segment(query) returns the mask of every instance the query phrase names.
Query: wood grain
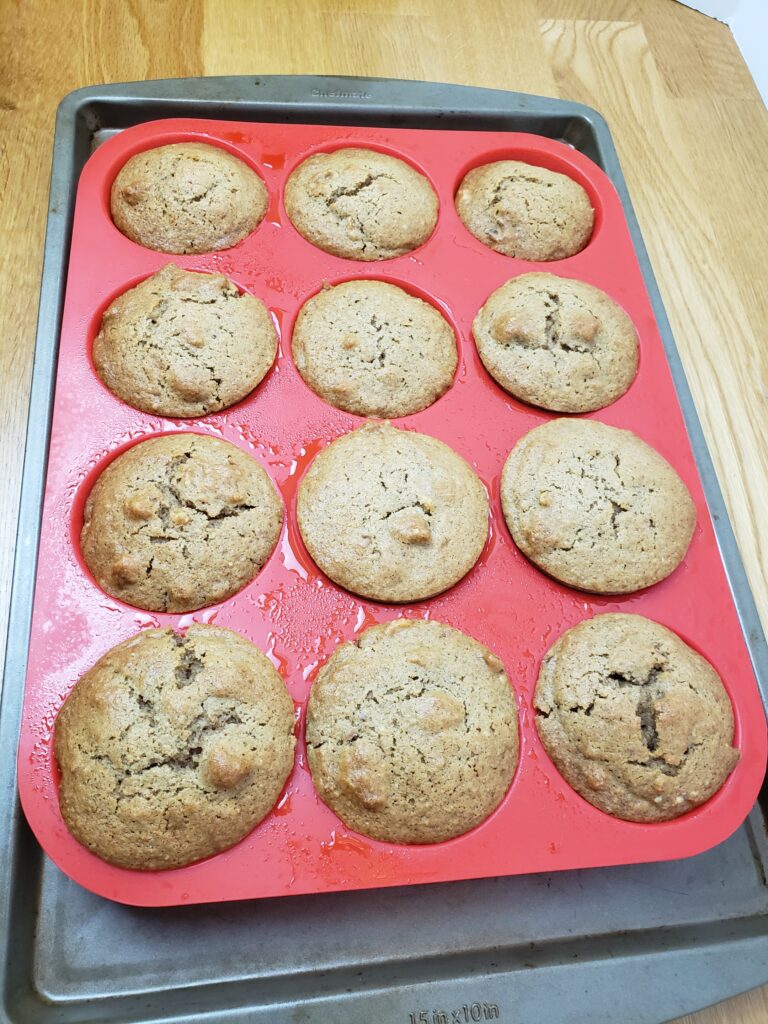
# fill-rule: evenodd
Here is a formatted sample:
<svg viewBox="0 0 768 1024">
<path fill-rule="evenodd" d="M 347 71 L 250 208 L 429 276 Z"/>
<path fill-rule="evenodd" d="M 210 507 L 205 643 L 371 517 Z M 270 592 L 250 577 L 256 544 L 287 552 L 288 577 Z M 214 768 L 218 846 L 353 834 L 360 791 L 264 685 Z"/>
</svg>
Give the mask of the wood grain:
<svg viewBox="0 0 768 1024">
<path fill-rule="evenodd" d="M 287 0 L 277 5 L 247 0 L 56 0 L 0 0 L 0 283 L 4 326 L 0 343 L 0 643 L 4 642 L 34 337 L 54 115 L 58 100 L 71 89 L 94 83 L 198 75 L 294 73 L 347 74 L 450 81 L 577 99 L 601 109 L 610 123 L 763 620 L 768 625 L 768 545 L 761 527 L 768 500 L 768 445 L 764 429 L 768 391 L 768 345 L 763 341 L 768 312 L 761 258 L 766 249 L 768 117 L 727 28 L 669 0 L 482 0 L 451 4 L 441 0 Z M 768 1019 L 768 986 L 681 1020 L 688 1024 L 764 1024 Z"/>
</svg>

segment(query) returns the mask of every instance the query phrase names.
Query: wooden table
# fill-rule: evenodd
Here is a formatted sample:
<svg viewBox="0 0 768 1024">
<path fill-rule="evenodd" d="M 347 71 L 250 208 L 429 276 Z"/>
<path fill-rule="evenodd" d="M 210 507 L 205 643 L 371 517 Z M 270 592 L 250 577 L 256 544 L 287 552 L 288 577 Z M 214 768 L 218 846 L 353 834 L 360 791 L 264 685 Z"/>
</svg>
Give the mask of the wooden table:
<svg viewBox="0 0 768 1024">
<path fill-rule="evenodd" d="M 74 88 L 98 83 L 181 76 L 289 73 L 349 74 L 455 82 L 575 99 L 597 107 L 609 121 L 764 623 L 768 627 L 768 543 L 761 528 L 768 502 L 768 442 L 765 431 L 768 378 L 767 308 L 764 269 L 768 149 L 768 115 L 727 28 L 670 0 L 357 0 L 282 0 L 278 3 L 225 0 L 0 0 L 0 155 L 0 283 L 4 327 L 0 342 L 0 645 L 4 639 L 31 370 L 55 108 L 62 96 Z M 689 1024 L 764 1024 L 768 1019 L 768 986 L 682 1020 Z"/>
</svg>

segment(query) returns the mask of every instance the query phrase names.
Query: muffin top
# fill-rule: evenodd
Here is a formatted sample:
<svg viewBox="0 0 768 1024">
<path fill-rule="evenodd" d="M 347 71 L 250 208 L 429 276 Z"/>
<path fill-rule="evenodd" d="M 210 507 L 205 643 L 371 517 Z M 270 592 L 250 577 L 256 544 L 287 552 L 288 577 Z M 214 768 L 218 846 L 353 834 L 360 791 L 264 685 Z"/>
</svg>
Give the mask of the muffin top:
<svg viewBox="0 0 768 1024">
<path fill-rule="evenodd" d="M 612 403 L 628 389 L 638 370 L 638 344 L 636 332 L 630 318 L 608 295 L 586 283 L 546 273 L 530 273 L 513 278 L 491 294 L 474 319 L 473 332 L 480 357 L 487 370 L 504 389 L 520 400 L 553 411 L 575 413 L 593 411 Z"/>
<path fill-rule="evenodd" d="M 733 745 L 734 721 L 730 700 L 715 669 L 670 630 L 640 615 L 603 614 L 583 622 L 564 633 L 549 650 L 542 663 L 534 698 L 537 730 L 550 757 L 568 783 L 593 805 L 621 819 L 643 822 L 663 821 L 681 815 L 707 800 L 720 788 L 740 757 Z"/>
<path fill-rule="evenodd" d="M 457 364 L 456 340 L 451 326 L 433 306 L 391 284 L 373 280 L 354 280 L 326 287 L 305 303 L 297 319 L 292 338 L 292 351 L 298 370 L 310 388 L 331 404 L 346 411 L 367 416 L 399 417 L 417 412 L 429 406 L 450 387 Z"/>
<path fill-rule="evenodd" d="M 330 153 L 320 153 L 306 159 L 289 176 L 285 190 L 285 206 L 290 220 L 303 237 L 322 250 L 349 259 L 370 261 L 391 259 L 409 252 L 427 240 L 437 223 L 438 199 L 428 180 L 408 164 L 396 158 L 374 150 L 355 148 L 342 148 Z"/>
<path fill-rule="evenodd" d="M 92 347 L 95 369 L 106 386 L 123 401 L 145 412 L 171 417 L 195 417 L 218 411 L 238 402 L 257 386 L 272 365 L 277 352 L 277 333 L 266 307 L 256 297 L 240 292 L 234 283 L 222 275 L 191 272 L 169 264 L 113 301 L 103 314 L 101 327 Z"/>
<path fill-rule="evenodd" d="M 250 581 L 261 568 L 277 543 L 282 521 L 282 504 L 268 476 L 258 463 L 234 444 L 208 436 L 182 433 L 151 438 L 132 447 L 109 464 L 96 481 L 86 502 L 81 539 L 82 555 L 99 585 L 110 595 L 149 611 L 187 612 L 226 599 Z"/>
<path fill-rule="evenodd" d="M 101 858 L 124 868 L 157 869 L 180 867 L 230 847 L 253 829 L 272 809 L 294 764 L 294 707 L 283 681 L 265 655 L 238 634 L 214 626 L 194 625 L 183 636 L 168 629 L 147 630 L 114 647 L 81 678 L 64 703 L 55 723 L 54 750 L 60 770 L 59 800 L 63 819 L 76 839 Z"/>
<path fill-rule="evenodd" d="M 401 602 L 415 601 L 437 594 L 459 581 L 476 563 L 488 534 L 488 502 L 484 488 L 468 464 L 443 442 L 426 435 L 397 429 L 386 423 L 369 423 L 333 442 L 315 458 L 299 487 L 297 514 L 302 537 L 314 561 L 332 580 L 353 593 L 382 601 Z"/>
<path fill-rule="evenodd" d="M 587 245 L 593 230 L 594 214 L 589 197 L 584 189 L 568 176 L 519 161 L 505 160 L 483 165 L 472 170 L 465 176 L 456 195 L 456 209 L 464 225 L 480 242 L 508 256 L 531 261 L 551 261 L 565 258 L 579 252 Z"/>
<path fill-rule="evenodd" d="M 127 161 L 116 177 L 111 190 L 111 214 L 116 227 L 131 240 L 147 248 L 166 253 L 204 253 L 228 248 L 240 242 L 258 226 L 267 211 L 268 199 L 266 187 L 260 177 L 244 162 L 227 151 L 216 146 L 199 143 L 177 143 L 158 147 L 138 153 Z"/>
<path fill-rule="evenodd" d="M 591 420 L 555 419 L 535 428 L 521 438 L 508 457 L 502 473 L 501 494 L 504 515 L 515 542 L 527 557 L 551 576 L 578 589 L 600 593 L 628 593 L 646 587 L 668 576 L 682 562 L 692 537 L 696 519 L 695 505 L 684 483 L 661 455 L 632 433 Z"/>
<path fill-rule="evenodd" d="M 462 834 L 482 821 L 499 805 L 511 782 L 518 759 L 518 726 L 515 700 L 501 661 L 480 643 L 453 628 L 431 621 L 401 619 L 365 630 L 356 641 L 339 646 L 321 670 L 310 691 L 307 715 L 307 754 L 314 784 L 320 796 L 350 828 L 377 839 L 401 843 L 434 843 Z"/>
</svg>

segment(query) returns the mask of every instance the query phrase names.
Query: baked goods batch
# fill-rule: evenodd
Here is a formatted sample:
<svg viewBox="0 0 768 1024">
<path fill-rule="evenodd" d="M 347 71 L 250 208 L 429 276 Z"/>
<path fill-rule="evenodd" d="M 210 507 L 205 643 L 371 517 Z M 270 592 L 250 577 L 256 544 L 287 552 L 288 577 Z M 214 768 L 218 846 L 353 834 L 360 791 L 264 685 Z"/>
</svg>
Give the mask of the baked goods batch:
<svg viewBox="0 0 768 1024">
<path fill-rule="evenodd" d="M 288 511 L 316 568 L 350 594 L 395 606 L 426 600 L 454 588 L 475 569 L 488 540 L 492 510 L 485 484 L 458 450 L 427 433 L 387 422 L 425 411 L 452 388 L 462 339 L 439 308 L 389 281 L 358 277 L 323 283 L 305 297 L 282 350 L 310 390 L 331 406 L 367 419 L 334 439 L 310 459 Z M 196 624 L 186 629 L 148 629 L 115 646 L 81 677 L 66 698 L 54 726 L 61 813 L 72 834 L 94 854 L 120 867 L 153 870 L 187 865 L 235 845 L 270 814 L 294 767 L 295 715 L 287 684 L 263 652 L 231 630 Z M 513 785 L 520 754 L 517 678 L 494 652 L 426 611 L 392 607 L 393 618 L 338 642 L 309 687 L 305 732 L 307 759 L 316 793 L 346 827 L 373 839 L 396 844 L 433 844 L 464 835 L 493 815 Z M 704 804 L 723 784 L 738 760 L 731 701 L 714 667 L 667 627 L 637 614 L 594 614 L 556 636 L 540 663 L 533 703 L 537 736 L 564 781 L 598 811 L 629 821 L 660 823 Z M 79 549 L 97 587 L 135 608 L 176 614 L 224 602 L 257 578 L 281 536 L 284 504 L 266 470 L 238 445 L 189 430 L 142 439 L 114 458 L 96 479 L 85 504 Z M 693 498 L 673 467 L 640 437 L 594 419 L 549 417 L 518 439 L 498 472 L 503 518 L 516 547 L 538 570 L 572 589 L 625 596 L 660 583 L 684 561 L 697 522 Z M 114 398 L 151 415 L 196 419 L 227 409 L 254 393 L 278 357 L 278 335 L 268 308 L 225 276 L 167 264 L 110 302 L 91 347 L 95 370 Z M 583 280 L 511 265 L 509 280 L 492 290 L 474 316 L 472 338 L 489 379 L 520 402 L 551 413 L 590 414 L 614 403 L 630 389 L 638 371 L 638 335 L 630 316 L 611 296 Z M 115 227 L 137 245 L 167 254 L 209 253 L 237 245 L 260 225 L 271 199 L 258 173 L 231 152 L 213 145 L 179 143 L 142 151 L 129 158 L 111 184 L 111 213 Z M 378 150 L 344 147 L 308 156 L 288 173 L 283 198 L 291 229 L 331 256 L 368 264 L 409 254 L 438 231 L 439 200 L 427 177 L 410 164 Z M 569 176 L 513 159 L 469 169 L 455 192 L 455 212 L 472 237 L 505 258 L 535 262 L 565 260 L 587 247 L 596 223 L 590 194 Z"/>
</svg>

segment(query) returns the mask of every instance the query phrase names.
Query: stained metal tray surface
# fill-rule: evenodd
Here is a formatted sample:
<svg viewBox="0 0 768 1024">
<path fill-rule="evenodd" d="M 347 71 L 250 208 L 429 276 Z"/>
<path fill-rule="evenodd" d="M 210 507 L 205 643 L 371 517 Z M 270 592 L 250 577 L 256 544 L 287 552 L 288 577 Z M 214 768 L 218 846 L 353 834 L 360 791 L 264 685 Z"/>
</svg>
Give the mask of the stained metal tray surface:
<svg viewBox="0 0 768 1024">
<path fill-rule="evenodd" d="M 607 126 L 595 110 L 569 102 L 460 86 L 388 80 L 280 76 L 175 80 L 95 87 L 74 92 L 61 103 L 57 119 L 46 244 L 0 723 L 0 796 L 8 829 L 0 860 L 3 992 L 1 1020 L 17 1022 L 302 1022 L 330 1024 L 465 1024 L 479 1020 L 560 1024 L 656 1024 L 768 980 L 768 835 L 760 803 L 731 839 L 703 855 L 676 862 L 384 890 L 158 910 L 130 908 L 95 897 L 68 880 L 41 852 L 23 820 L 17 798 L 15 756 L 24 681 L 52 398 L 74 198 L 79 172 L 92 149 L 115 131 L 151 119 L 184 116 L 242 120 L 530 132 L 565 141 L 595 160 L 609 175 L 621 196 L 680 398 L 735 601 L 764 699 L 768 696 L 768 653 L 706 446 L 648 261 Z"/>
</svg>

